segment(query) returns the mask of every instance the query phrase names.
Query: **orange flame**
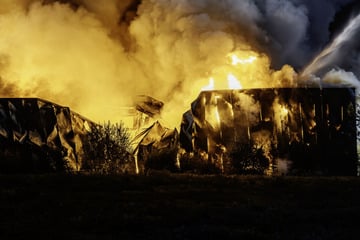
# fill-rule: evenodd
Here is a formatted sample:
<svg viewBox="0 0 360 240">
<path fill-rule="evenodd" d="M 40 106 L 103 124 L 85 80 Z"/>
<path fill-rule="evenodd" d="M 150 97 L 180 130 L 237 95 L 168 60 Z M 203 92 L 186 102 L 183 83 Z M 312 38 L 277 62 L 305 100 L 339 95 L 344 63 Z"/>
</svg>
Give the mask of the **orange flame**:
<svg viewBox="0 0 360 240">
<path fill-rule="evenodd" d="M 225 61 L 224 65 L 220 66 L 212 70 L 212 75 L 209 79 L 209 84 L 200 89 L 204 91 L 208 90 L 223 89 L 243 89 L 242 85 L 237 76 L 237 75 L 241 74 L 244 78 L 248 79 L 252 79 L 251 75 L 253 71 L 258 67 L 254 65 L 258 58 L 255 52 L 251 51 L 238 51 L 228 54 L 226 57 L 230 59 L 230 61 Z M 228 81 L 224 81 L 225 78 Z M 215 82 L 215 78 L 217 79 Z"/>
</svg>

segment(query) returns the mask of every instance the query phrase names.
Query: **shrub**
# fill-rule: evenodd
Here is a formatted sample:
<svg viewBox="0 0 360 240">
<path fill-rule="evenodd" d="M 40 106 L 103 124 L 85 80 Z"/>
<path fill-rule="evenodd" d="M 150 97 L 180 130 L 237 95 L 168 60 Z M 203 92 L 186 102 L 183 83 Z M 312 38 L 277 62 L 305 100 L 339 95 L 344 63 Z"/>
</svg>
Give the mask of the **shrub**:
<svg viewBox="0 0 360 240">
<path fill-rule="evenodd" d="M 177 152 L 177 148 L 172 148 L 174 149 L 164 149 L 160 151 L 155 151 L 150 154 L 146 162 L 145 163 L 145 172 L 150 169 L 161 170 L 168 170 L 172 172 L 176 172 L 178 169 L 176 165 Z"/>
<path fill-rule="evenodd" d="M 260 147 L 256 147 L 250 143 L 242 143 L 240 144 L 236 144 L 232 151 L 229 154 L 232 164 L 233 172 L 237 174 L 258 174 L 263 175 L 270 165 L 269 160 L 265 155 L 263 149 Z"/>
<path fill-rule="evenodd" d="M 125 173 L 131 171 L 135 168 L 133 158 L 130 153 L 131 150 L 130 145 L 130 135 L 127 129 L 122 122 L 114 124 L 110 122 L 94 126 L 88 136 L 88 145 L 85 147 L 86 161 L 84 168 L 97 173 L 104 174 L 114 174 Z"/>
<path fill-rule="evenodd" d="M 180 157 L 180 164 L 181 172 L 187 172 L 199 174 L 215 174 L 220 173 L 220 169 L 217 167 L 215 163 L 213 163 L 206 158 L 208 157 L 204 155 L 199 152 L 194 152 L 196 153 L 183 153 Z"/>
</svg>

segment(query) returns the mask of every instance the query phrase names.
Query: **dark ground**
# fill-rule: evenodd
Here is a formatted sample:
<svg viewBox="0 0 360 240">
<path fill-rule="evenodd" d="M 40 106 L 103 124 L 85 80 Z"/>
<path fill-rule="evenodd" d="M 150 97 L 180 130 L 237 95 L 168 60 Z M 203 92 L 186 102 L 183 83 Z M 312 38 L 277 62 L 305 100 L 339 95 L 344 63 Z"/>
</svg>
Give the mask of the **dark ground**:
<svg viewBox="0 0 360 240">
<path fill-rule="evenodd" d="M 336 177 L 329 178 L 307 177 L 274 177 L 240 176 L 235 177 L 211 176 L 171 175 L 159 173 L 151 176 L 98 176 L 74 175 L 0 175 L 0 239 L 307 239 L 311 240 L 324 239 L 359 239 L 360 219 L 360 178 Z"/>
</svg>

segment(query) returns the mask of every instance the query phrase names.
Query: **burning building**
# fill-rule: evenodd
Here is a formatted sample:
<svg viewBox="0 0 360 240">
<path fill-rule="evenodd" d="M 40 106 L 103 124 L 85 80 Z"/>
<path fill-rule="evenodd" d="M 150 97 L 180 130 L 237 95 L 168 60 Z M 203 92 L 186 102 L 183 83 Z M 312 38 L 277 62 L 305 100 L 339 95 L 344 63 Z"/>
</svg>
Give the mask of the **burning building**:
<svg viewBox="0 0 360 240">
<path fill-rule="evenodd" d="M 351 88 L 269 88 L 267 89 L 223 90 L 203 91 L 191 105 L 191 109 L 184 114 L 181 126 L 180 137 L 181 147 L 188 152 L 203 153 L 208 157 L 204 160 L 214 163 L 224 173 L 239 172 L 249 172 L 273 174 L 282 173 L 307 174 L 342 175 L 357 175 L 357 159 L 355 90 Z"/>
<path fill-rule="evenodd" d="M 149 127 L 152 122 L 151 115 L 156 116 L 163 105 L 146 96 L 151 95 L 167 102 L 161 116 L 172 128 L 177 127 L 182 113 L 188 108 L 188 104 L 210 80 L 207 90 L 223 89 L 226 77 L 231 89 L 240 88 L 247 89 L 297 87 L 300 78 L 313 81 L 326 80 L 331 83 L 360 88 L 359 50 L 358 31 L 360 27 L 360 16 L 358 12 L 344 11 L 353 5 L 346 5 L 354 0 L 334 1 L 273 0 L 235 1 L 207 1 L 201 0 L 165 1 L 112 0 L 104 7 L 101 1 L 79 0 L 19 0 L 15 1 L 3 1 L 0 7 L 0 27 L 2 31 L 0 42 L 0 97 L 15 97 L 19 96 L 49 98 L 76 109 L 96 122 L 119 121 L 122 110 L 129 110 L 136 115 L 133 128 Z M 223 143 L 229 134 L 226 126 L 240 118 L 241 123 L 250 122 L 245 128 L 237 127 L 232 140 L 237 142 L 244 138 L 259 142 L 263 139 L 271 139 L 278 153 L 267 150 L 263 143 L 260 149 L 266 153 L 266 159 L 289 159 L 290 152 L 279 147 L 298 142 L 307 150 L 307 135 L 316 136 L 315 146 L 324 146 L 318 142 L 325 137 L 327 129 L 332 137 L 343 130 L 331 132 L 332 119 L 326 129 L 327 105 L 314 95 L 313 112 L 305 100 L 313 90 L 306 91 L 302 99 L 297 93 L 297 99 L 285 100 L 281 90 L 272 90 L 277 97 L 272 98 L 270 93 L 259 96 L 245 94 L 248 98 L 237 105 L 220 95 L 204 102 L 205 121 L 197 112 L 191 111 L 185 114 L 182 135 L 182 146 L 189 151 L 217 152 L 220 157 L 224 151 L 228 153 L 232 148 Z M 120 109 L 120 106 L 130 106 L 132 97 L 143 93 L 140 106 Z M 251 106 L 248 116 L 237 109 L 245 109 L 241 104 Z M 267 108 L 274 113 L 272 117 L 267 116 Z M 238 93 L 246 93 L 257 90 L 242 90 Z M 330 117 L 335 110 L 329 105 Z M 346 114 L 345 105 L 342 109 L 344 118 Z M 10 131 L 6 125 L 2 132 Z M 284 132 L 284 137 L 279 137 L 279 132 Z M 258 132 L 266 132 L 268 138 Z M 279 131 L 283 123 L 285 130 Z M 310 121 L 313 113 L 315 120 Z M 265 129 L 257 132 L 256 128 Z M 342 16 L 348 17 L 341 21 Z"/>
<path fill-rule="evenodd" d="M 293 174 L 357 175 L 356 105 L 355 100 L 355 88 L 265 88 L 263 89 L 238 89 L 202 91 L 196 100 L 192 102 L 190 110 L 183 114 L 180 135 L 177 130 L 165 127 L 157 121 L 140 131 L 132 141 L 137 143 L 134 152 L 136 172 L 143 173 L 148 168 L 181 168 L 181 164 L 178 160 L 178 142 L 186 152 L 205 156 L 204 161 L 213 164 L 222 173 Z M 65 107 L 38 98 L 1 98 L 0 103 L 0 166 L 3 171 L 28 172 L 60 170 L 65 167 L 77 171 L 82 169 L 87 160 L 85 145 L 89 143 L 88 135 L 96 124 Z M 137 104 L 137 111 L 150 116 L 152 112 L 159 114 L 163 103 L 153 105 L 160 102 L 146 96 L 151 104 Z"/>
</svg>

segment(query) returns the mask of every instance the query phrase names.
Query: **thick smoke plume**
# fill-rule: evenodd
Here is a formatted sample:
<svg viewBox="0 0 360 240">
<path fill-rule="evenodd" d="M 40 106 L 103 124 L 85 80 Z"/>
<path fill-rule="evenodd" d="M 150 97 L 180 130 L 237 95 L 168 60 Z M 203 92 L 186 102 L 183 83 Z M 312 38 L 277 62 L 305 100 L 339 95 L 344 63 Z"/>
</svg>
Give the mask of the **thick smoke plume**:
<svg viewBox="0 0 360 240">
<path fill-rule="evenodd" d="M 142 1 L 120 0 L 97 1 L 93 0 L 52 1 L 28 0 L 0 0 L 0 97 L 24 96 L 45 98 L 71 107 L 80 113 L 96 121 L 112 120 L 119 121 L 124 114 L 121 107 L 131 105 L 133 97 L 140 94 L 150 95 L 166 103 L 163 117 L 166 123 L 177 126 L 182 114 L 212 76 L 219 82 L 228 73 L 234 74 L 244 87 L 261 87 L 292 86 L 296 85 L 296 71 L 300 71 L 329 41 L 330 33 L 326 30 L 339 8 L 351 1 L 329 0 L 314 1 L 306 0 L 246 0 L 242 1 L 232 0 L 221 1 L 215 0 L 146 0 Z M 235 54 L 256 57 L 256 70 L 246 66 L 231 66 L 228 54 Z"/>
</svg>

